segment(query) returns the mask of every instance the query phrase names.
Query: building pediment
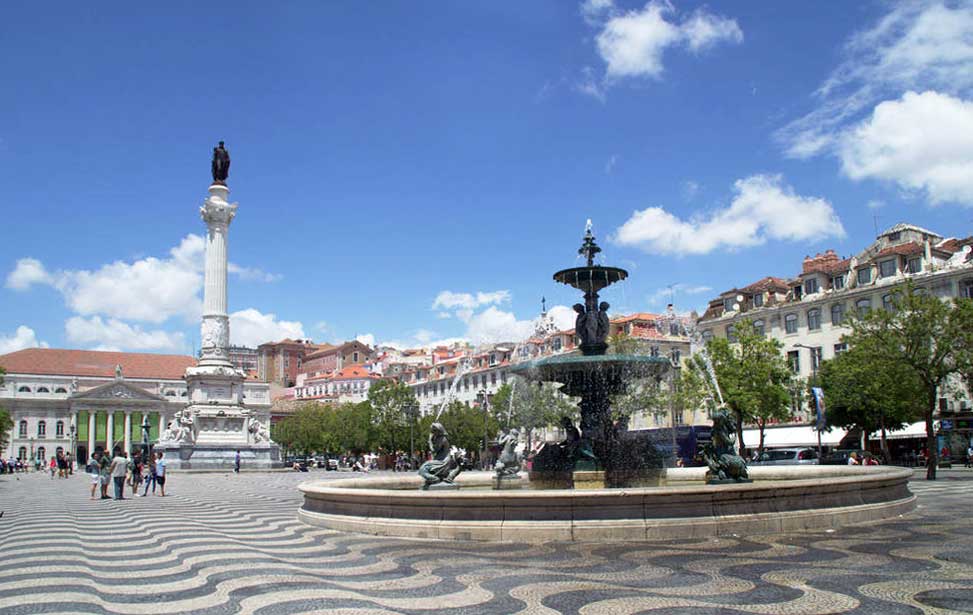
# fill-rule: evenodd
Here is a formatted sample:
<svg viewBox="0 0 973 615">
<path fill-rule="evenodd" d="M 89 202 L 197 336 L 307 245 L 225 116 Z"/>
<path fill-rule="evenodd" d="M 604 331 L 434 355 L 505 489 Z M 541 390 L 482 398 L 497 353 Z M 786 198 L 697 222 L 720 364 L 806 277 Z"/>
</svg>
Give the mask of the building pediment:
<svg viewBox="0 0 973 615">
<path fill-rule="evenodd" d="M 115 381 L 72 395 L 69 399 L 73 402 L 117 400 L 121 401 L 166 402 L 165 398 L 149 392 L 139 387 L 123 381 Z"/>
</svg>

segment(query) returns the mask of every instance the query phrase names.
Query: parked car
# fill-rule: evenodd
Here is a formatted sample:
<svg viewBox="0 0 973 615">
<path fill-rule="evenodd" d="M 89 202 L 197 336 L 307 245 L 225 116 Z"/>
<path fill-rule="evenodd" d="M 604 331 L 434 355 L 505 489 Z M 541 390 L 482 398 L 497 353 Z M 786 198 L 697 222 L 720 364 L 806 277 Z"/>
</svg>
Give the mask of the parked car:
<svg viewBox="0 0 973 615">
<path fill-rule="evenodd" d="M 818 457 L 816 449 L 810 448 L 783 448 L 781 449 L 768 449 L 763 452 L 757 460 L 750 462 L 750 465 L 805 465 L 818 463 Z"/>
</svg>

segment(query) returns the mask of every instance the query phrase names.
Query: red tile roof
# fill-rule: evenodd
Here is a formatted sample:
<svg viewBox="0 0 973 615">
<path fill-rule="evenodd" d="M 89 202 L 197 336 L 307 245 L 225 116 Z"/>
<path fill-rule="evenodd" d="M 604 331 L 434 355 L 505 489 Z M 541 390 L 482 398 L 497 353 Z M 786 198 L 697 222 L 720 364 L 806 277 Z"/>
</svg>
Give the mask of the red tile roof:
<svg viewBox="0 0 973 615">
<path fill-rule="evenodd" d="M 875 254 L 871 259 L 875 259 L 890 255 L 896 255 L 907 256 L 915 254 L 920 254 L 924 252 L 923 246 L 915 242 L 909 242 L 900 244 L 887 247 Z"/>
<path fill-rule="evenodd" d="M 196 365 L 196 359 L 190 356 L 81 350 L 32 348 L 18 351 L 0 356 L 0 365 L 9 373 L 101 377 L 115 377 L 115 365 L 121 365 L 123 377 L 136 378 L 182 379 L 187 368 Z"/>
</svg>

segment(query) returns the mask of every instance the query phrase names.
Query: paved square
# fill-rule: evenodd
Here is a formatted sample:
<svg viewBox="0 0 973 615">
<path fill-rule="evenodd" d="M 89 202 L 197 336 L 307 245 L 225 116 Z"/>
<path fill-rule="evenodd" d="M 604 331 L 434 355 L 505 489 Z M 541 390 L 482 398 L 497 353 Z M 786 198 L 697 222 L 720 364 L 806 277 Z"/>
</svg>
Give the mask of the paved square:
<svg viewBox="0 0 973 615">
<path fill-rule="evenodd" d="M 349 535 L 307 526 L 295 519 L 301 500 L 295 486 L 306 478 L 335 478 L 334 473 L 172 474 L 168 496 L 115 501 L 89 501 L 84 475 L 56 481 L 39 474 L 0 477 L 0 613 L 11 615 L 26 613 L 257 613 L 267 615 L 289 613 L 446 613 L 790 613 L 973 613 L 973 470 L 950 470 L 934 485 L 918 479 L 909 484 L 919 498 L 918 512 L 889 522 L 829 532 L 658 543 L 598 545 L 556 544 L 541 546 L 427 542 Z"/>
</svg>

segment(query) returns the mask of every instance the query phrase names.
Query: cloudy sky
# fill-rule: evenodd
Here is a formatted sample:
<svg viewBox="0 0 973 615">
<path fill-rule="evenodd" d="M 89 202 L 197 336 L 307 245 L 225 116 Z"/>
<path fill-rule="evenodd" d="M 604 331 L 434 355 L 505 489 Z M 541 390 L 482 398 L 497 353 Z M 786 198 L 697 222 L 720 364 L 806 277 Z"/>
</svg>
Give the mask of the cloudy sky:
<svg viewBox="0 0 973 615">
<path fill-rule="evenodd" d="M 671 295 L 680 310 L 696 309 L 720 291 L 769 275 L 794 276 L 804 256 L 832 247 L 845 256 L 863 248 L 879 229 L 906 220 L 954 237 L 969 235 L 973 212 L 973 8 L 970 2 L 659 2 L 537 0 L 532 2 L 267 3 L 19 3 L 6 6 L 0 25 L 0 208 L 4 219 L 0 256 L 0 353 L 34 345 L 187 353 L 198 347 L 204 228 L 197 212 L 208 186 L 210 149 L 222 138 L 232 153 L 231 196 L 241 206 L 230 232 L 232 341 L 250 345 L 287 336 L 329 341 L 355 338 L 413 344 L 463 337 L 479 342 L 525 336 L 544 296 L 560 321 L 568 325 L 575 291 L 553 284 L 552 271 L 574 265 L 586 219 L 592 218 L 604 262 L 630 269 L 631 278 L 603 293 L 615 312 L 661 311 Z"/>
</svg>

